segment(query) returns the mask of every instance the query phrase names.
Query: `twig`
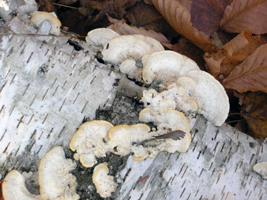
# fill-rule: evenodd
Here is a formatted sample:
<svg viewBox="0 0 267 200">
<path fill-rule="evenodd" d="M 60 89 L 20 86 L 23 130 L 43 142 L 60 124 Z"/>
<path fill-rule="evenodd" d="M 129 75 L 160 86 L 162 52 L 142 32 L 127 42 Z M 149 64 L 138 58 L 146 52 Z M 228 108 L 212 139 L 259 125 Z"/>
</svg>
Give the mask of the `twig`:
<svg viewBox="0 0 267 200">
<path fill-rule="evenodd" d="M 246 119 L 241 119 L 239 120 L 235 120 L 226 122 L 227 124 L 235 122 L 244 121 Z"/>
<path fill-rule="evenodd" d="M 8 30 L 14 34 L 17 34 L 15 32 L 8 27 L 4 26 L 0 26 L 0 27 Z"/>
<path fill-rule="evenodd" d="M 73 9 L 79 9 L 79 8 L 65 5 L 56 3 L 51 3 L 58 6 L 60 6 L 65 7 Z"/>
<path fill-rule="evenodd" d="M 241 113 L 229 113 L 229 117 L 231 115 L 241 115 Z"/>
</svg>

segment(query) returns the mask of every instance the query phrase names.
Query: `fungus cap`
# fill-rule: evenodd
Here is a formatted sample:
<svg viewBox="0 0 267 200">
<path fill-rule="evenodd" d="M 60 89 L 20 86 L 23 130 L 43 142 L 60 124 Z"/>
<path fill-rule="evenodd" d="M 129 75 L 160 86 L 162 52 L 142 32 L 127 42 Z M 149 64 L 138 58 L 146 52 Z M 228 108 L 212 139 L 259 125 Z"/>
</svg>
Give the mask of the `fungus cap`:
<svg viewBox="0 0 267 200">
<path fill-rule="evenodd" d="M 40 193 L 43 200 L 63 199 L 67 199 L 78 200 L 79 196 L 76 192 L 76 188 L 77 184 L 76 181 L 76 177 L 68 172 L 72 170 L 76 167 L 76 163 L 69 159 L 65 159 L 65 154 L 61 146 L 57 146 L 50 150 L 40 161 L 38 169 L 38 179 L 40 187 Z"/>
<path fill-rule="evenodd" d="M 188 71 L 195 70 L 199 70 L 199 68 L 197 64 L 193 61 L 185 56 L 182 55 L 178 53 L 171 51 L 160 51 L 152 54 L 145 60 L 143 69 L 142 73 L 142 77 L 144 81 L 146 84 L 150 84 L 155 80 L 159 80 L 163 82 L 164 84 L 168 85 L 176 81 L 178 77 L 186 75 Z"/>
<path fill-rule="evenodd" d="M 61 22 L 59 21 L 57 17 L 56 17 L 52 14 L 45 12 L 36 12 L 32 17 L 30 21 L 31 21 L 31 24 L 39 28 L 44 21 L 49 21 L 51 25 L 50 34 L 57 35 L 61 34 L 60 33 Z"/>
<path fill-rule="evenodd" d="M 103 60 L 109 62 L 109 63 L 117 65 L 123 62 L 124 60 L 129 59 L 138 59 L 145 55 L 154 53 L 155 52 L 164 50 L 163 46 L 156 40 L 152 39 L 152 38 L 148 40 L 148 36 L 136 35 L 123 35 L 110 39 L 104 46 L 102 52 L 101 52 L 103 56 Z"/>
<path fill-rule="evenodd" d="M 112 192 L 115 192 L 117 185 L 114 181 L 114 177 L 109 175 L 108 174 L 109 170 L 107 166 L 107 163 L 100 163 L 102 164 L 98 164 L 94 169 L 93 174 L 93 183 L 95 184 L 97 191 L 100 195 L 101 197 L 106 198 L 110 197 Z"/>
<path fill-rule="evenodd" d="M 111 29 L 105 28 L 97 28 L 92 30 L 87 33 L 87 37 L 85 38 L 86 42 L 90 45 L 97 46 L 102 46 L 110 40 L 115 37 L 120 36 L 119 34 Z"/>
<path fill-rule="evenodd" d="M 163 92 L 159 93 L 155 90 L 154 89 L 144 90 L 143 92 L 143 96 L 141 100 L 144 104 L 145 107 L 153 108 L 166 107 L 170 107 L 173 109 L 178 109 L 184 111 L 182 112 L 192 111 L 196 111 L 198 108 L 197 102 L 188 95 L 183 87 L 179 86 L 175 84 L 171 84 L 168 88 L 168 90 L 164 90 Z"/>
<path fill-rule="evenodd" d="M 109 139 L 108 138 L 108 134 L 109 130 L 114 126 L 112 124 L 106 121 L 102 120 L 94 120 L 92 121 L 86 122 L 82 124 L 79 128 L 74 134 L 71 140 L 69 145 L 71 150 L 76 152 L 74 156 L 75 160 L 80 160 L 80 161 L 84 167 L 91 167 L 97 163 L 95 156 L 96 157 L 105 157 L 107 151 L 111 150 L 110 149 L 107 143 Z"/>
<path fill-rule="evenodd" d="M 179 77 L 176 82 L 176 85 L 178 85 L 184 88 L 186 92 L 190 95 L 192 91 L 194 91 L 196 86 L 196 82 L 192 79 L 188 77 L 184 76 L 183 77 Z"/>
<path fill-rule="evenodd" d="M 125 74 L 130 78 L 140 81 L 141 81 L 141 78 L 142 68 L 140 68 L 136 66 L 136 62 L 139 62 L 137 61 L 132 59 L 128 59 L 124 61 L 120 64 L 120 66 L 119 67 L 121 72 L 124 74 Z"/>
<path fill-rule="evenodd" d="M 149 108 L 144 108 L 139 114 L 139 121 L 146 122 L 152 122 L 156 123 L 158 127 L 162 130 L 167 129 L 165 130 L 172 129 L 176 129 L 176 127 L 180 127 L 184 132 L 189 133 L 190 133 L 190 125 L 187 119 L 182 112 L 180 112 L 169 107 L 161 107 L 156 110 Z"/>
<path fill-rule="evenodd" d="M 4 179 L 2 185 L 2 191 L 4 200 L 42 200 L 41 196 L 39 195 L 34 195 L 28 192 L 28 191 L 25 185 L 25 180 L 22 174 L 20 174 L 17 170 L 13 170 L 9 172 Z"/>
<path fill-rule="evenodd" d="M 147 139 L 151 139 L 152 135 L 148 133 L 150 132 L 150 127 L 144 124 L 127 125 L 125 124 L 123 125 L 118 125 L 110 129 L 109 133 L 109 137 L 110 139 L 109 144 L 113 150 L 113 153 L 119 155 L 124 156 L 130 153 L 132 145 L 135 142 L 140 142 Z"/>
<path fill-rule="evenodd" d="M 182 112 L 177 111 L 169 107 L 170 108 L 164 107 L 160 107 L 159 109 L 155 111 L 155 110 L 148 108 L 144 108 L 139 114 L 139 120 L 145 122 L 154 122 L 157 126 L 158 130 L 156 131 L 160 134 L 163 134 L 171 131 L 180 130 L 184 131 L 186 133 L 184 138 L 180 140 L 167 139 L 166 138 L 164 143 L 160 144 L 158 148 L 159 148 L 160 151 L 167 151 L 172 153 L 176 151 L 181 152 L 185 152 L 189 147 L 191 143 L 190 125 L 188 121 Z"/>
<path fill-rule="evenodd" d="M 229 101 L 228 97 L 224 88 L 213 76 L 206 72 L 198 70 L 195 70 L 188 72 L 186 76 L 192 79 L 196 82 L 196 86 L 194 92 L 192 96 L 197 103 L 199 108 L 198 111 L 201 115 L 202 113 L 206 119 L 211 122 L 216 126 L 221 126 L 224 122 L 228 116 L 229 108 Z"/>
<path fill-rule="evenodd" d="M 263 163 L 258 163 L 253 166 L 253 170 L 257 173 L 262 176 L 263 179 L 267 179 L 267 162 L 261 162 Z"/>
</svg>

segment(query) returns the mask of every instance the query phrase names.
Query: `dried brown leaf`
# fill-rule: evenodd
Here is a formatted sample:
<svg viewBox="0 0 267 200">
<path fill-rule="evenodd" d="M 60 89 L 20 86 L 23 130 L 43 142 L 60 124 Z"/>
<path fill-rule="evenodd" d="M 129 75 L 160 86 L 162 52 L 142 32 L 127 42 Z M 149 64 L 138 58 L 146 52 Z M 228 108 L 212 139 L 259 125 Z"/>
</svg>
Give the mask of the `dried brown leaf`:
<svg viewBox="0 0 267 200">
<path fill-rule="evenodd" d="M 152 0 L 144 0 L 144 3 L 151 5 L 153 5 Z"/>
<path fill-rule="evenodd" d="M 169 37 L 169 38 L 173 36 L 174 34 L 177 35 L 177 34 L 172 28 L 166 21 L 164 18 L 157 10 L 153 5 L 148 5 L 143 2 L 139 2 L 127 10 L 125 17 L 127 20 L 128 24 L 138 27 L 142 27 L 148 30 L 152 30 L 156 32 L 159 32 Z"/>
<path fill-rule="evenodd" d="M 217 50 L 216 46 L 212 44 L 208 36 L 204 33 L 198 30 L 194 27 L 193 26 L 191 22 L 191 16 L 189 10 L 179 2 L 178 1 L 170 0 L 153 0 L 153 4 L 157 9 L 164 17 L 173 28 L 180 34 L 188 39 L 196 45 L 205 51 L 209 52 L 213 52 Z"/>
<path fill-rule="evenodd" d="M 210 36 L 219 29 L 220 25 L 220 22 L 223 17 L 223 14 L 226 7 L 228 5 L 231 3 L 231 0 L 194 0 L 191 5 L 191 9 L 190 9 L 192 25 L 200 31 L 204 32 L 206 35 Z"/>
<path fill-rule="evenodd" d="M 179 39 L 178 43 L 174 44 L 172 50 L 187 56 L 188 57 L 195 61 L 202 70 L 205 70 L 204 63 L 203 55 L 203 51 L 198 47 L 192 43 L 187 39 L 183 37 L 180 39 Z"/>
<path fill-rule="evenodd" d="M 267 44 L 260 46 L 254 53 L 249 56 L 238 66 L 237 66 L 223 82 L 225 87 L 230 89 L 234 89 L 241 93 L 248 91 L 260 91 L 267 92 L 267 78 L 266 80 L 267 74 Z"/>
<path fill-rule="evenodd" d="M 212 54 L 208 53 L 205 54 L 204 57 L 205 60 L 208 68 L 211 74 L 217 79 L 221 81 L 222 80 L 227 77 L 234 68 L 240 64 L 259 47 L 261 46 L 260 36 L 252 36 L 252 32 L 250 31 L 244 31 L 234 38 L 234 39 L 227 43 L 222 47 L 217 52 Z"/>
<path fill-rule="evenodd" d="M 56 0 L 39 0 L 38 5 L 38 9 L 39 11 L 52 12 L 56 12 L 56 8 L 52 3 L 56 2 L 54 1 Z"/>
<path fill-rule="evenodd" d="M 59 0 L 59 2 L 57 3 L 65 5 L 69 5 L 73 4 L 77 2 L 77 0 Z"/>
<path fill-rule="evenodd" d="M 217 31 L 217 33 L 219 37 L 223 44 L 226 44 L 227 43 L 235 37 L 238 35 L 235 33 L 229 33 L 224 31 L 220 29 L 220 30 Z"/>
<path fill-rule="evenodd" d="M 262 36 L 261 34 L 261 40 L 263 44 L 266 44 L 267 42 L 267 34 L 263 34 Z"/>
<path fill-rule="evenodd" d="M 220 25 L 224 31 L 225 30 L 228 32 L 237 33 L 241 32 L 245 30 L 253 30 L 253 33 L 256 34 L 267 33 L 267 25 L 266 21 L 267 17 L 267 1 L 265 0 L 235 0 L 230 5 L 226 7 L 223 18 L 220 24 Z"/>
<path fill-rule="evenodd" d="M 241 107 L 241 115 L 245 118 L 247 122 L 249 127 L 253 133 L 253 136 L 257 138 L 266 138 L 267 136 L 267 103 L 266 98 L 267 100 L 267 94 L 265 93 L 259 92 L 256 92 L 252 93 L 248 93 L 236 95 L 240 97 Z"/>
<path fill-rule="evenodd" d="M 130 26 L 124 21 L 126 20 L 117 20 L 110 17 L 108 17 L 110 21 L 112 24 L 106 28 L 109 28 L 115 31 L 121 35 L 128 35 L 135 34 L 139 34 L 151 37 L 168 46 L 168 48 L 172 48 L 172 46 L 168 40 L 163 34 L 155 32 L 156 31 L 151 30 L 147 30 L 141 27 L 139 28 L 135 26 Z"/>
<path fill-rule="evenodd" d="M 80 0 L 80 4 L 82 7 L 86 7 L 87 9 L 88 18 L 86 24 L 87 26 L 98 27 L 104 27 L 106 26 L 108 21 L 107 16 L 107 14 L 114 18 L 119 19 L 124 18 L 122 17 L 126 14 L 126 10 L 134 5 L 135 5 L 138 0 Z"/>
</svg>

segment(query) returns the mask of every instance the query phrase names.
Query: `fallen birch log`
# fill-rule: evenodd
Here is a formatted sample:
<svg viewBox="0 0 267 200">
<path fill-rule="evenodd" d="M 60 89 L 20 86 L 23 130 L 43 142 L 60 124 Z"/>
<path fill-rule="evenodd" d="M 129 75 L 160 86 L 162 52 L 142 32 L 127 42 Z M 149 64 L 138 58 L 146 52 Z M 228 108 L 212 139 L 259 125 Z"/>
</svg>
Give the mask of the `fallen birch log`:
<svg viewBox="0 0 267 200">
<path fill-rule="evenodd" d="M 38 193 L 38 187 L 36 177 L 38 163 L 45 153 L 55 146 L 60 145 L 64 147 L 68 157 L 72 157 L 68 144 L 74 132 L 83 121 L 96 118 L 108 120 L 115 125 L 125 123 L 130 125 L 138 122 L 138 114 L 142 106 L 132 102 L 133 98 L 124 96 L 133 96 L 139 92 L 127 92 L 128 88 L 123 84 L 127 79 L 107 65 L 99 63 L 95 57 L 96 51 L 83 42 L 79 42 L 83 50 L 77 51 L 67 42 L 69 38 L 65 37 L 29 36 L 11 35 L 1 37 L 0 84 L 0 176 L 1 180 L 7 172 L 13 169 L 35 173 L 32 179 L 34 187 L 29 188 L 31 192 Z M 259 175 L 252 171 L 253 164 L 266 160 L 267 145 L 240 132 L 225 124 L 219 128 L 206 121 L 203 117 L 199 116 L 191 121 L 192 142 L 188 151 L 182 154 L 176 153 L 172 154 L 160 153 L 155 160 L 149 158 L 140 162 L 134 162 L 131 156 L 123 158 L 109 154 L 105 160 L 111 167 L 111 174 L 116 175 L 116 179 L 120 184 L 113 196 L 114 199 L 243 199 L 265 199 L 267 195 L 267 184 Z M 73 173 L 77 176 L 78 184 L 77 190 L 82 199 L 99 199 L 91 180 L 92 169 L 85 169 L 79 165 Z M 6 24 L 10 29 L 17 33 L 35 34 L 37 29 L 29 25 L 29 17 L 25 14 L 22 18 L 16 17 Z"/>
</svg>

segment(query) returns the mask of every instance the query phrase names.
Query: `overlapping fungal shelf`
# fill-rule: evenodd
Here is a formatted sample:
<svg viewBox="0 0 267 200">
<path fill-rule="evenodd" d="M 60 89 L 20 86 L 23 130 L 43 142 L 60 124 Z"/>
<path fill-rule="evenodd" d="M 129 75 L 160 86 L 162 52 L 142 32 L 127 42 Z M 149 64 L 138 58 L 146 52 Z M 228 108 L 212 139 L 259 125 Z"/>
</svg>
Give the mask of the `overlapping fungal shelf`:
<svg viewBox="0 0 267 200">
<path fill-rule="evenodd" d="M 74 153 L 74 159 L 80 162 L 85 168 L 94 167 L 93 181 L 100 196 L 104 198 L 111 196 L 116 199 L 203 199 L 231 199 L 237 197 L 241 199 L 264 199 L 267 193 L 266 184 L 261 177 L 252 171 L 252 166 L 257 162 L 266 160 L 266 146 L 226 125 L 221 126 L 227 117 L 229 109 L 229 101 L 224 89 L 211 75 L 200 70 L 194 61 L 175 52 L 165 51 L 162 45 L 154 39 L 140 35 L 121 36 L 107 29 L 96 29 L 88 34 L 86 40 L 89 44 L 82 43 L 83 51 L 74 51 L 73 47 L 67 44 L 67 39 L 54 37 L 39 37 L 29 38 L 21 36 L 3 36 L 1 42 L 0 92 L 0 163 L 2 176 L 16 166 L 20 166 L 24 169 L 30 169 L 31 165 L 39 163 L 39 182 L 42 199 L 79 199 L 76 189 L 77 185 L 76 179 L 71 173 L 77 163 L 65 157 L 63 149 L 69 147 Z M 122 114 L 118 114 L 110 122 L 102 120 L 90 120 L 79 126 L 85 117 L 93 119 L 98 108 L 110 109 L 117 106 L 113 104 L 118 87 L 113 84 L 119 79 L 123 79 L 124 75 L 109 68 L 110 64 L 115 65 L 118 70 L 149 87 L 143 93 L 141 100 L 145 105 L 140 113 L 134 111 L 140 122 L 130 125 L 109 123 L 118 117 L 123 118 Z M 41 199 L 29 193 L 24 184 L 25 179 L 18 171 L 12 170 L 6 177 L 3 186 L 5 200 L 11 199 L 20 194 L 28 199 Z M 40 33 L 60 35 L 59 22 L 50 13 L 37 13 L 32 19 L 32 24 L 39 28 Z M 132 154 L 123 169 L 117 173 L 115 178 L 109 174 L 108 163 L 97 163 L 98 159 L 107 156 L 108 152 L 121 156 Z M 15 32 L 22 30 L 27 33 L 35 33 L 37 29 L 29 25 L 28 16 L 14 18 L 7 24 Z M 100 48 L 106 65 L 100 64 L 93 57 Z M 255 165 L 254 170 L 265 178 L 264 165 Z M 154 123 L 157 128 L 151 128 L 144 123 Z M 9 192 L 11 183 L 14 188 L 15 194 Z M 159 90 L 152 87 L 158 84 Z M 145 87 L 136 87 L 137 91 Z"/>
</svg>

